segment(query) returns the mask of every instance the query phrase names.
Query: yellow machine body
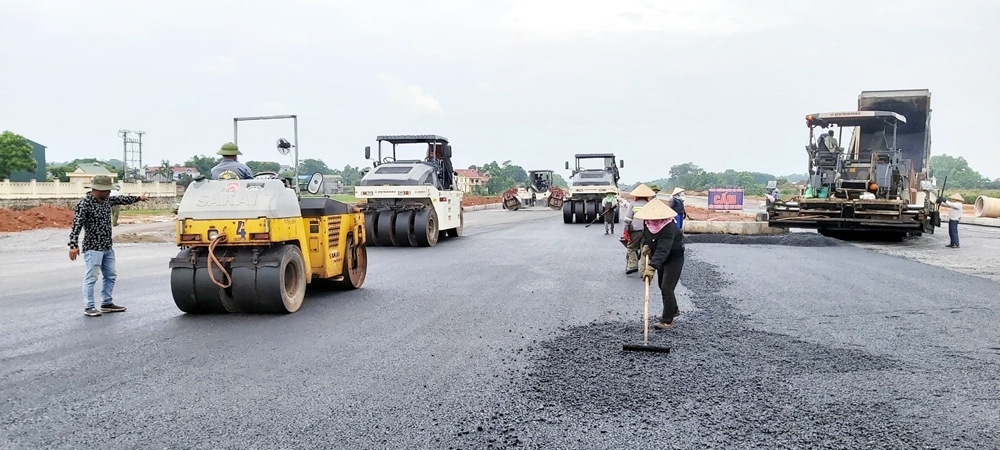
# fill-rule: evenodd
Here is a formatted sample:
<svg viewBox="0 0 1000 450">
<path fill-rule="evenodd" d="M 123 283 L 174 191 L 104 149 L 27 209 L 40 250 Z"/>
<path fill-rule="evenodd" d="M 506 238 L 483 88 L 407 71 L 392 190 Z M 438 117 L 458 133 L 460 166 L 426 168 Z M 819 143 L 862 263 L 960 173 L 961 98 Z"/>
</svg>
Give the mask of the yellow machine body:
<svg viewBox="0 0 1000 450">
<path fill-rule="evenodd" d="M 176 243 L 183 251 L 171 261 L 173 294 L 178 307 L 187 312 L 214 310 L 259 312 L 277 310 L 296 311 L 304 293 L 299 291 L 295 280 L 301 278 L 303 286 L 317 280 L 332 282 L 350 288 L 361 287 L 366 269 L 366 234 L 364 213 L 355 206 L 320 197 L 298 199 L 295 193 L 276 180 L 217 180 L 192 184 L 181 201 L 176 222 Z M 230 287 L 224 281 L 231 274 Z M 275 299 L 275 292 L 280 293 L 281 299 Z"/>
</svg>

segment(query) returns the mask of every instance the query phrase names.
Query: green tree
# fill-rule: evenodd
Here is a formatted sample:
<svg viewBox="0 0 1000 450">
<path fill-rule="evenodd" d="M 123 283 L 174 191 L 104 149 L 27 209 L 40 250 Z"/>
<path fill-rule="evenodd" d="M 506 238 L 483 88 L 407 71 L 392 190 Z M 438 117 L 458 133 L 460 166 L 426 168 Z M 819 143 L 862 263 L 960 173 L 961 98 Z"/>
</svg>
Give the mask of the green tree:
<svg viewBox="0 0 1000 450">
<path fill-rule="evenodd" d="M 200 155 L 193 157 L 185 162 L 186 167 L 195 167 L 199 173 L 207 178 L 211 177 L 211 169 L 220 162 L 222 158 Z"/>
<path fill-rule="evenodd" d="M 37 170 L 37 163 L 32 154 L 33 149 L 27 139 L 22 136 L 9 131 L 4 131 L 0 136 L 0 179 L 8 179 L 12 172 L 27 171 L 31 172 Z"/>
<path fill-rule="evenodd" d="M 948 187 L 961 188 L 978 188 L 990 181 L 984 177 L 978 172 L 971 169 L 967 161 L 962 157 L 955 157 L 944 154 L 934 156 L 930 159 L 929 166 L 936 178 L 943 180 L 946 176 L 948 179 Z"/>
<path fill-rule="evenodd" d="M 568 188 L 568 183 L 560 174 L 554 173 L 553 176 L 553 185 L 556 187 L 565 189 Z"/>
<path fill-rule="evenodd" d="M 261 172 L 276 172 L 276 173 L 280 171 L 280 164 L 276 162 L 269 162 L 247 161 L 246 164 L 253 172 L 255 174 Z"/>
<path fill-rule="evenodd" d="M 345 186 L 357 186 L 363 176 L 362 172 L 360 167 L 354 167 L 350 165 L 346 165 L 342 170 L 334 170 L 336 175 L 340 175 Z"/>
<path fill-rule="evenodd" d="M 299 173 L 310 175 L 317 172 L 326 175 L 332 175 L 336 173 L 326 165 L 326 163 L 319 159 L 306 159 L 299 162 Z"/>
<path fill-rule="evenodd" d="M 159 165 L 156 172 L 160 179 L 167 182 L 172 181 L 173 170 L 172 166 L 168 160 L 162 160 L 160 166 Z"/>
<path fill-rule="evenodd" d="M 486 185 L 489 194 L 496 195 L 522 183 L 527 180 L 527 173 L 521 166 L 512 164 L 511 160 L 506 160 L 503 164 L 499 164 L 495 161 L 484 165 L 479 168 L 480 173 L 489 174 L 490 178 Z"/>
</svg>

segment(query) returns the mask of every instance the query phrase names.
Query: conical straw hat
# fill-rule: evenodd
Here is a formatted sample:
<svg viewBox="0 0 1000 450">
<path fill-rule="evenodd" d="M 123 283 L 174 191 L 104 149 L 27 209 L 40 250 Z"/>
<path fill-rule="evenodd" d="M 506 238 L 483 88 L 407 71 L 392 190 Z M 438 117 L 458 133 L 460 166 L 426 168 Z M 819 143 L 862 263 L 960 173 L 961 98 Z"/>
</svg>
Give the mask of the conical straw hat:
<svg viewBox="0 0 1000 450">
<path fill-rule="evenodd" d="M 673 218 L 678 214 L 667 206 L 662 200 L 654 199 L 640 209 L 634 214 L 634 218 L 642 220 L 659 220 Z"/>
<path fill-rule="evenodd" d="M 630 195 L 634 197 L 646 197 L 648 198 L 655 197 L 655 192 L 650 188 L 644 184 L 641 184 L 633 190 Z"/>
<path fill-rule="evenodd" d="M 671 195 L 671 196 L 676 195 L 682 192 L 686 192 L 684 191 L 686 190 L 680 187 L 675 187 L 672 192 Z"/>
<path fill-rule="evenodd" d="M 951 200 L 962 202 L 964 202 L 964 198 L 959 194 L 958 193 L 954 193 L 948 198 Z"/>
</svg>

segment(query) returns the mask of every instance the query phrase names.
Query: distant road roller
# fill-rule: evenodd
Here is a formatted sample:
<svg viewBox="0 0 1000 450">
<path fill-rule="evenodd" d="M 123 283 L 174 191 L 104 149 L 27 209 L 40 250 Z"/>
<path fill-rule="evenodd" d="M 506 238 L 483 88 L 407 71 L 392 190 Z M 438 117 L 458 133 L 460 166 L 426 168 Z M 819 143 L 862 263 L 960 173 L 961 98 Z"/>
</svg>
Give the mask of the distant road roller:
<svg viewBox="0 0 1000 450">
<path fill-rule="evenodd" d="M 308 285 L 323 285 L 348 289 L 361 288 L 366 275 L 367 259 L 364 214 L 355 206 L 323 197 L 299 197 L 296 178 L 282 180 L 272 173 L 261 173 L 254 179 L 232 180 L 196 180 L 187 188 L 178 208 L 176 222 L 176 243 L 182 250 L 169 262 L 172 296 L 178 308 L 187 313 L 294 313 L 301 307 Z M 317 172 L 310 178 L 307 191 L 314 195 L 321 190 L 323 176 Z M 278 149 L 288 150 L 289 143 L 282 138 Z"/>
<path fill-rule="evenodd" d="M 463 192 L 457 187 L 456 174 L 451 163 L 452 148 L 447 139 L 436 135 L 401 135 L 397 136 L 378 136 L 377 158 L 373 163 L 373 169 L 368 169 L 355 189 L 355 197 L 364 201 L 360 206 L 365 213 L 367 235 L 371 236 L 373 245 L 392 247 L 431 247 L 436 245 L 441 237 L 460 237 L 463 233 L 464 225 Z M 397 159 L 396 146 L 405 144 L 417 144 L 427 152 L 421 152 L 419 159 Z M 383 154 L 383 142 L 391 143 L 391 157 Z M 365 159 L 372 159 L 372 147 L 365 147 Z"/>
</svg>

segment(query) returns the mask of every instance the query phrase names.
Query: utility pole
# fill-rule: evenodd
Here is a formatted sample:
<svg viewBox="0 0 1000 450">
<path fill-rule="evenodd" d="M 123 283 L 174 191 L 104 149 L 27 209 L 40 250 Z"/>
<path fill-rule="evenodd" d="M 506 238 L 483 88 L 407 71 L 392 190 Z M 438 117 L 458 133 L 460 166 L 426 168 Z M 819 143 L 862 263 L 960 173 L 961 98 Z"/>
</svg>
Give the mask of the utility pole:
<svg viewBox="0 0 1000 450">
<path fill-rule="evenodd" d="M 130 174 L 130 169 L 137 171 L 141 170 L 142 166 L 142 135 L 146 133 L 145 131 L 135 131 L 124 129 L 119 129 L 118 136 L 123 138 L 123 163 L 122 182 L 134 181 L 137 175 Z M 138 137 L 129 137 L 133 135 Z"/>
</svg>

